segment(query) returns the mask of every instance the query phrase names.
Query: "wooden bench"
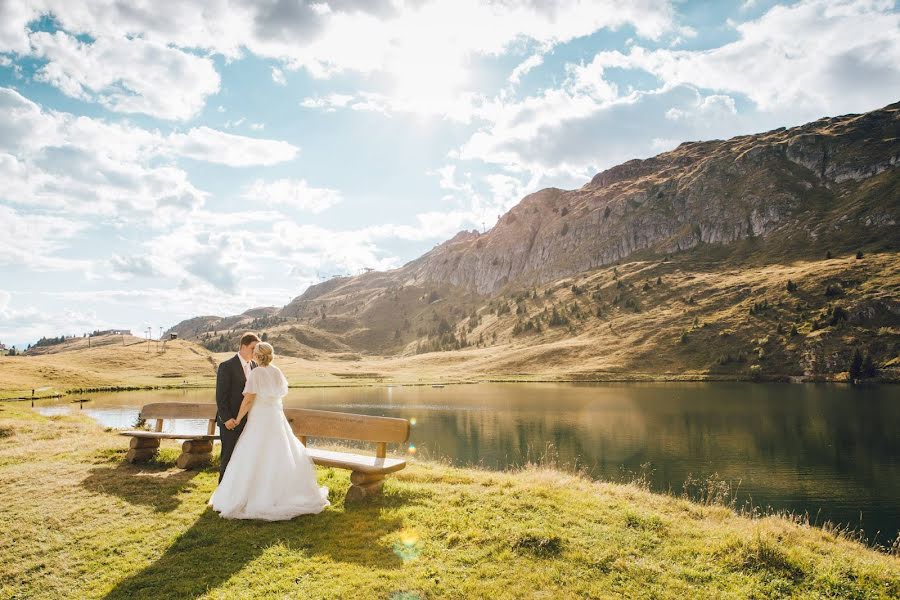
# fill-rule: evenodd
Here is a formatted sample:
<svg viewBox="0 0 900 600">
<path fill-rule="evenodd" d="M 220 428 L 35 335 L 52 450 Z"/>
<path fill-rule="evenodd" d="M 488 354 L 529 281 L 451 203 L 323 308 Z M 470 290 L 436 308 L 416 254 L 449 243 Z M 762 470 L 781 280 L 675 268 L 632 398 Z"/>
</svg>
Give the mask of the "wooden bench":
<svg viewBox="0 0 900 600">
<path fill-rule="evenodd" d="M 147 461 L 157 454 L 162 439 L 185 440 L 182 445 L 182 453 L 175 462 L 178 467 L 184 469 L 196 468 L 210 462 L 213 442 L 220 437 L 215 434 L 216 426 L 216 404 L 160 403 L 155 403 L 143 406 L 139 415 L 145 420 L 156 420 L 154 431 L 135 430 L 121 432 L 121 435 L 130 437 L 130 447 L 125 459 L 131 463 Z M 207 420 L 207 434 L 179 434 L 162 432 L 164 420 Z"/>
<path fill-rule="evenodd" d="M 305 446 L 309 437 L 372 443 L 376 445 L 374 456 L 341 451 L 329 451 L 308 447 L 308 453 L 317 465 L 351 470 L 351 485 L 346 498 L 348 503 L 381 493 L 385 476 L 405 468 L 406 460 L 386 457 L 387 443 L 404 443 L 409 439 L 410 423 L 405 419 L 296 408 L 285 408 L 284 412 L 295 434 Z M 192 468 L 209 461 L 215 430 L 216 404 L 159 403 L 143 406 L 141 416 L 145 419 L 157 419 L 156 431 L 126 431 L 121 434 L 133 437 L 127 459 L 131 462 L 150 459 L 158 450 L 160 439 L 186 439 L 182 454 L 176 463 L 181 468 Z M 207 435 L 161 433 L 162 421 L 174 419 L 208 419 Z"/>
</svg>

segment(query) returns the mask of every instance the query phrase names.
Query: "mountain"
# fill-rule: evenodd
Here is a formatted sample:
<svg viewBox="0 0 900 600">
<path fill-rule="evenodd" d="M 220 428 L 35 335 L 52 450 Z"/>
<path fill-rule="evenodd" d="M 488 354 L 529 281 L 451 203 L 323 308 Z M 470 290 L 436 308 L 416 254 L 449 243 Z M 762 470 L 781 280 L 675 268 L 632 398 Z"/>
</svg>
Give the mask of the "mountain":
<svg viewBox="0 0 900 600">
<path fill-rule="evenodd" d="M 424 352 L 489 349 L 501 371 L 530 373 L 562 364 L 568 374 L 577 372 L 571 362 L 596 363 L 596 373 L 605 369 L 738 374 L 759 373 L 786 374 L 833 373 L 841 370 L 851 341 L 863 345 L 891 369 L 896 356 L 898 316 L 896 269 L 900 226 L 900 102 L 869 113 L 826 118 L 797 127 L 721 140 L 682 143 L 676 149 L 645 160 L 632 160 L 604 171 L 577 190 L 544 189 L 525 197 L 484 234 L 465 230 L 396 270 L 335 278 L 310 287 L 281 310 L 226 318 L 202 317 L 179 324 L 172 330 L 207 344 L 230 344 L 245 329 L 265 330 L 284 352 L 311 358 L 336 353 L 355 360 L 365 355 L 411 355 Z M 790 335 L 775 353 L 784 353 L 782 365 L 746 359 L 767 355 L 745 325 L 768 313 L 779 314 L 769 337 Z M 711 342 L 715 356 L 690 356 L 682 345 L 669 348 L 670 342 L 703 337 L 694 327 L 714 321 L 727 324 Z M 813 337 L 826 353 L 844 339 L 839 358 L 809 358 L 820 351 L 796 345 L 802 331 Z M 729 355 L 721 346 L 748 346 Z M 837 302 L 843 302 L 834 325 L 830 325 Z M 559 344 L 575 345 L 579 351 L 554 349 Z M 755 323 L 760 340 L 770 330 Z M 628 325 L 629 336 L 609 332 Z M 837 331 L 845 323 L 859 331 Z"/>
<path fill-rule="evenodd" d="M 705 244 L 730 244 L 759 237 L 766 238 L 761 258 L 795 256 L 807 249 L 822 253 L 828 248 L 849 247 L 882 239 L 897 240 L 899 199 L 895 169 L 900 154 L 900 103 L 872 113 L 824 119 L 796 128 L 738 137 L 724 141 L 686 142 L 674 150 L 646 160 L 633 160 L 598 174 L 579 190 L 546 189 L 527 196 L 484 235 L 464 232 L 400 269 L 408 281 L 426 280 L 460 285 L 482 293 L 491 293 L 508 284 L 539 284 L 625 259 L 642 250 L 664 255 Z M 868 229 L 866 239 L 860 240 L 860 225 Z"/>
</svg>

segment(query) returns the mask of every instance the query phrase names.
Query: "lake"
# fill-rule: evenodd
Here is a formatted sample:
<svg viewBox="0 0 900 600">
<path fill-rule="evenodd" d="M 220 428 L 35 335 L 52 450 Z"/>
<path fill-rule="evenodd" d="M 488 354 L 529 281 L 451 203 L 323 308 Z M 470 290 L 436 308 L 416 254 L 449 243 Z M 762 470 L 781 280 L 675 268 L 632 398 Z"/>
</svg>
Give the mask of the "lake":
<svg viewBox="0 0 900 600">
<path fill-rule="evenodd" d="M 292 389 L 285 403 L 291 406 L 415 419 L 409 447 L 393 449 L 426 458 L 442 458 L 456 465 L 476 465 L 497 470 L 548 457 L 569 468 L 578 468 L 595 478 L 625 481 L 644 471 L 654 490 L 680 492 L 688 477 L 703 478 L 714 475 L 736 487 L 739 503 L 809 514 L 818 523 L 829 520 L 865 530 L 870 542 L 889 544 L 900 529 L 900 391 L 890 386 L 864 388 L 819 384 L 680 383 L 637 384 L 516 384 L 319 388 Z M 85 395 L 91 400 L 80 409 L 107 426 L 123 428 L 132 426 L 142 404 L 159 401 L 214 402 L 214 389 L 197 390 L 159 390 Z M 36 402 L 37 409 L 46 414 L 80 408 L 69 400 Z M 205 430 L 205 422 L 183 424 L 182 429 Z"/>
</svg>

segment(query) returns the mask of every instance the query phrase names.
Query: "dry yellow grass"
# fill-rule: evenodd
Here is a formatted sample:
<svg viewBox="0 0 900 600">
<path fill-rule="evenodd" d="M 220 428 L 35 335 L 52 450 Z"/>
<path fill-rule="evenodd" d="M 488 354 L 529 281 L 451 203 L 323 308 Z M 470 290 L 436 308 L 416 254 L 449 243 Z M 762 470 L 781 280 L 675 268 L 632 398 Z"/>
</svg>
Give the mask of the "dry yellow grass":
<svg viewBox="0 0 900 600">
<path fill-rule="evenodd" d="M 157 352 L 155 342 L 149 346 L 138 338 L 127 337 L 123 346 L 121 336 L 95 339 L 90 349 L 84 340 L 78 339 L 62 344 L 43 354 L 0 358 L 0 398 L 29 397 L 33 388 L 38 397 L 82 389 L 167 386 L 179 385 L 186 381 L 190 385 L 214 385 L 216 361 L 208 351 L 191 342 L 178 340 L 166 343 L 165 351 Z"/>
</svg>

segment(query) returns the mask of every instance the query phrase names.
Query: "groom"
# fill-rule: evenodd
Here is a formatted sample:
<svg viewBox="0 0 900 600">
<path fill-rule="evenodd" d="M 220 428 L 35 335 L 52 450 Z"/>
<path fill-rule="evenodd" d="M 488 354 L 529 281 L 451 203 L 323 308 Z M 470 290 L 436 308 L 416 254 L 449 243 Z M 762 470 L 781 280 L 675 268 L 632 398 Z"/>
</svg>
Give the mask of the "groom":
<svg viewBox="0 0 900 600">
<path fill-rule="evenodd" d="M 246 423 L 246 418 L 239 426 L 236 420 L 243 398 L 243 389 L 251 370 L 257 366 L 252 359 L 256 346 L 260 341 L 255 333 L 245 333 L 241 338 L 238 353 L 232 358 L 221 363 L 217 371 L 216 391 L 217 419 L 220 431 L 221 448 L 219 481 L 221 481 L 238 439 L 241 434 Z"/>
</svg>

